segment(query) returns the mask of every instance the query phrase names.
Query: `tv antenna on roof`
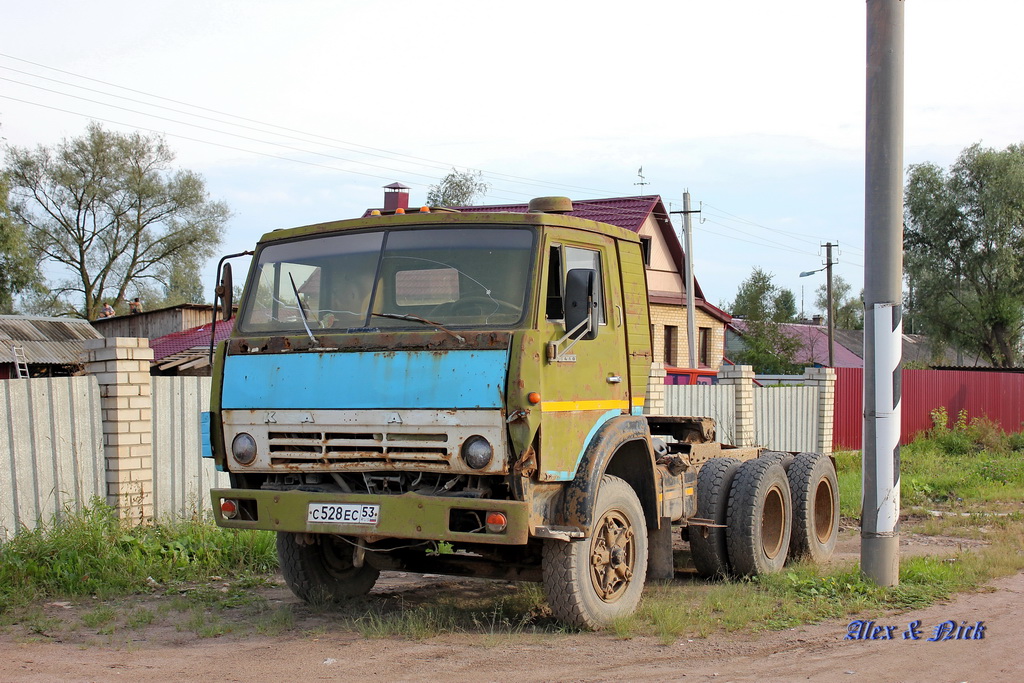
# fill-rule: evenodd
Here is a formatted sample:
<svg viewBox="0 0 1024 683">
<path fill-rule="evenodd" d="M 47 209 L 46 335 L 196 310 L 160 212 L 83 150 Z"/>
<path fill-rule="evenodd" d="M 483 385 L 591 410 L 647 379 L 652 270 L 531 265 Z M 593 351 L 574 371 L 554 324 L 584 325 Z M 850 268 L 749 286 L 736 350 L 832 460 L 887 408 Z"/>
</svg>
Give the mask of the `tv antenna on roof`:
<svg viewBox="0 0 1024 683">
<path fill-rule="evenodd" d="M 636 185 L 641 186 L 641 192 L 643 192 L 643 187 L 650 184 L 650 183 L 645 180 L 645 176 L 643 174 L 643 170 L 642 165 L 638 170 L 638 177 L 640 178 L 640 182 L 633 183 Z"/>
</svg>

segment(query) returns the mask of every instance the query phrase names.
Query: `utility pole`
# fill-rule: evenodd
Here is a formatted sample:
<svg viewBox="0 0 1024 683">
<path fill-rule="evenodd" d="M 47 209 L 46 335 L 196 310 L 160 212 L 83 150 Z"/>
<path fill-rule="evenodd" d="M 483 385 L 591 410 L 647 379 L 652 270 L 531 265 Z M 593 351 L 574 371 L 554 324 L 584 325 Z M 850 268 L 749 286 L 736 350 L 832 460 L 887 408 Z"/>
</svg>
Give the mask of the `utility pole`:
<svg viewBox="0 0 1024 683">
<path fill-rule="evenodd" d="M 866 156 L 865 163 L 865 367 L 862 478 L 861 571 L 867 577 L 883 587 L 899 584 L 900 449 L 901 415 L 900 369 L 902 345 L 903 186 L 904 0 L 867 0 Z"/>
<path fill-rule="evenodd" d="M 826 289 L 827 317 L 828 353 L 828 367 L 835 367 L 834 352 L 834 309 L 835 307 L 833 295 L 833 268 L 834 262 L 832 258 L 832 248 L 837 245 L 829 242 L 823 245 L 826 250 L 826 274 L 827 278 Z"/>
<path fill-rule="evenodd" d="M 683 211 L 669 212 L 675 214 L 682 214 L 683 218 L 684 248 L 684 265 L 685 291 L 687 319 L 688 359 L 691 368 L 697 368 L 698 364 L 696 357 L 696 325 L 692 244 L 692 225 L 690 217 L 691 213 L 700 213 L 700 210 L 691 211 L 690 194 L 686 189 L 683 196 Z"/>
</svg>

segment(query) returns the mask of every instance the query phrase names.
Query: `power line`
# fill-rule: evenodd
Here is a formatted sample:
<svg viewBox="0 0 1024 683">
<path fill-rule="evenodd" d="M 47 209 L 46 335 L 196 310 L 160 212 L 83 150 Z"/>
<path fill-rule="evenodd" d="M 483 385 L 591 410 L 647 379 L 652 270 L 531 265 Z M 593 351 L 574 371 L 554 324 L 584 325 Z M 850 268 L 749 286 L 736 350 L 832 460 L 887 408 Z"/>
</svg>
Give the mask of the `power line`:
<svg viewBox="0 0 1024 683">
<path fill-rule="evenodd" d="M 342 140 L 237 115 L 116 84 L 1 53 L 2 57 L 113 88 L 247 123 L 238 123 L 141 100 L 1 65 L 0 68 L 34 78 L 141 105 L 273 136 L 403 163 L 410 163 L 436 170 L 445 170 L 455 165 Z M 302 148 L 274 141 L 210 127 L 61 91 L 13 79 L 0 77 L 0 79 L 53 94 L 213 133 L 352 164 L 397 173 L 404 177 L 411 175 L 434 181 L 440 181 L 438 175 L 376 164 L 363 160 L 340 157 L 326 152 Z M 0 95 L 6 99 L 118 125 L 138 128 L 154 133 L 249 154 L 385 180 L 395 179 L 368 172 L 279 155 L 132 124 L 6 95 Z M 470 169 L 483 173 L 487 178 L 502 179 L 506 182 L 549 188 L 571 189 L 593 194 L 615 195 L 615 192 L 568 184 L 550 182 L 480 169 Z M 716 225 L 755 238 L 759 242 L 726 235 L 730 239 L 797 253 L 807 253 L 720 222 L 709 221 Z M 707 207 L 730 217 L 719 216 L 724 220 L 733 220 L 777 233 L 816 240 L 820 238 L 765 226 L 705 203 Z M 486 197 L 518 204 L 524 203 L 507 195 L 533 198 L 537 193 L 519 191 L 499 186 L 496 192 L 488 191 Z M 640 217 L 648 212 L 603 205 L 600 210 L 624 216 Z M 658 218 L 671 221 L 669 216 L 655 212 Z M 427 186 L 425 182 L 408 181 L 414 185 Z"/>
<path fill-rule="evenodd" d="M 410 160 L 414 163 L 434 168 L 450 168 L 458 165 L 424 158 L 342 140 L 237 115 L 127 87 L 6 54 L 0 52 L 0 57 L 3 57 L 72 76 L 81 79 L 191 108 L 264 126 L 319 139 L 372 151 L 368 152 L 344 148 L 348 151 L 386 158 L 397 157 Z M 558 187 L 577 190 L 600 195 L 616 194 L 615 192 L 561 183 L 552 182 L 489 171 L 482 169 L 471 168 L 470 170 L 482 172 L 493 178 L 503 178 L 511 182 L 544 187 Z M 145 103 L 135 99 L 82 86 L 6 67 L 0 67 L 37 78 L 95 92 L 111 97 L 125 99 L 157 108 L 166 109 L 187 115 L 251 129 L 258 130 L 250 126 L 223 121 L 202 115 L 190 113 L 156 104 Z M 81 99 L 88 99 L 65 93 L 50 90 L 56 94 Z M 156 115 L 142 112 L 136 112 L 142 115 L 163 118 Z M 119 106 L 93 101 L 98 104 L 119 108 Z M 270 131 L 259 131 L 273 135 L 284 135 Z M 196 125 L 178 121 L 184 125 Z M 44 88 L 21 83 L 30 87 Z M 373 154 L 379 152 L 384 154 Z"/>
</svg>

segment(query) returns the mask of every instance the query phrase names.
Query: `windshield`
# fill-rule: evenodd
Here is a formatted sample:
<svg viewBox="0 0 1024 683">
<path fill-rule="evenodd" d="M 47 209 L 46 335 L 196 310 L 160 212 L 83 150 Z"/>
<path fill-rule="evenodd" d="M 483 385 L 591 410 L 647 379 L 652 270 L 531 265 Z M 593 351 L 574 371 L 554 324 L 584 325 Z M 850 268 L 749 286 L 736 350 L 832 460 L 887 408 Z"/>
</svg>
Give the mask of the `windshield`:
<svg viewBox="0 0 1024 683">
<path fill-rule="evenodd" d="M 510 327 L 519 322 L 524 311 L 532 257 L 533 231 L 469 226 L 460 228 L 402 230 L 344 234 L 269 245 L 259 252 L 253 281 L 248 288 L 238 329 L 246 333 L 304 332 L 303 315 L 311 331 L 331 329 L 340 332 L 370 328 L 416 328 L 434 323 L 446 327 Z"/>
</svg>

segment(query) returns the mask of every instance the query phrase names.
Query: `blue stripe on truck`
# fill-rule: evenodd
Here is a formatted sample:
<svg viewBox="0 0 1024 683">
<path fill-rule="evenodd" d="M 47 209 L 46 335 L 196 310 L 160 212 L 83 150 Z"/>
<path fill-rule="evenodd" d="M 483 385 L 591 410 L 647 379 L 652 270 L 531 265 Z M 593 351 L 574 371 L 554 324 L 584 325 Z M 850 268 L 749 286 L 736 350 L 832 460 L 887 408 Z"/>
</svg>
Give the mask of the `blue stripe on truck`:
<svg viewBox="0 0 1024 683">
<path fill-rule="evenodd" d="M 504 402 L 508 352 L 504 350 L 476 350 L 472 351 L 437 351 L 337 352 L 234 355 L 225 357 L 221 408 L 228 409 L 403 409 L 418 408 L 451 409 L 500 408 Z"/>
</svg>

